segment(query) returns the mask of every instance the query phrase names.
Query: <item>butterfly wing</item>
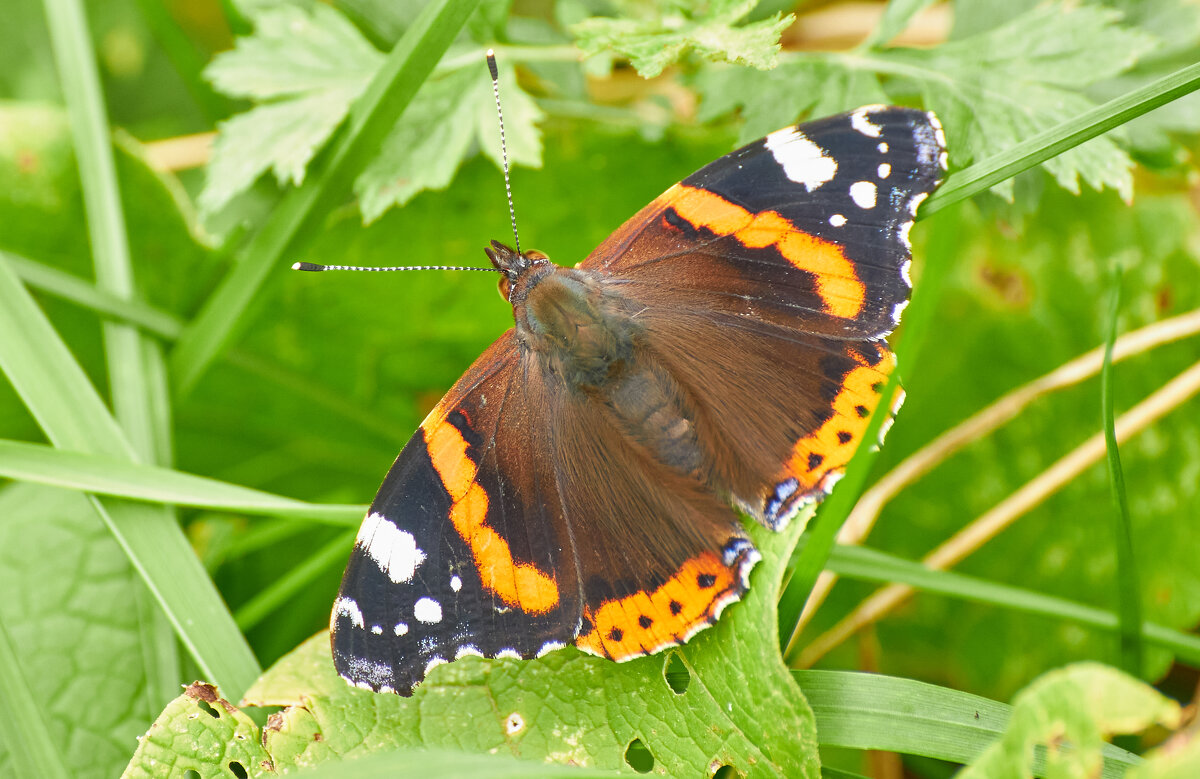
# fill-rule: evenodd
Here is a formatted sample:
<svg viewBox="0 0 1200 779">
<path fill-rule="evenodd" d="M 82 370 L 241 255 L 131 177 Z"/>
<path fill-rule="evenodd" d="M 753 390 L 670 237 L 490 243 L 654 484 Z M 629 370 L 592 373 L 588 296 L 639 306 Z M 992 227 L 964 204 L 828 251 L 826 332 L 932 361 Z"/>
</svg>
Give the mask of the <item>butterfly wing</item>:
<svg viewBox="0 0 1200 779">
<path fill-rule="evenodd" d="M 874 106 L 778 131 L 706 166 L 656 199 L 615 232 L 578 267 L 602 271 L 629 298 L 642 304 L 647 346 L 707 407 L 714 426 L 709 435 L 721 460 L 718 476 L 736 502 L 769 527 L 778 525 L 835 484 L 860 441 L 895 359 L 881 339 L 894 328 L 911 292 L 909 234 L 918 205 L 939 183 L 946 161 L 942 130 L 932 114 L 905 108 Z"/>
<path fill-rule="evenodd" d="M 430 414 L 396 460 L 360 529 L 331 617 L 332 650 L 339 675 L 362 688 L 408 695 L 433 666 L 467 655 L 527 659 L 572 643 L 591 653 L 623 661 L 682 642 L 744 592 L 749 571 L 759 555 L 743 536 L 731 508 L 696 482 L 666 468 L 622 434 L 609 409 L 561 391 L 536 355 L 519 349 L 511 330 L 487 351 Z"/>
</svg>

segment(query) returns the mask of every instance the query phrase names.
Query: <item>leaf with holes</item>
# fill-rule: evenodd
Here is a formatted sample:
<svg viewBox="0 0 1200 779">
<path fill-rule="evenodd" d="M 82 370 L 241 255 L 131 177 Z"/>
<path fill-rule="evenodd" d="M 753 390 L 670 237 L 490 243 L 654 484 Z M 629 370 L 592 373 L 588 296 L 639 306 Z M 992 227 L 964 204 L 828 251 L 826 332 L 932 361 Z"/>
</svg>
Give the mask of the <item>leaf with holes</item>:
<svg viewBox="0 0 1200 779">
<path fill-rule="evenodd" d="M 744 602 L 731 606 L 716 625 L 680 648 L 620 665 L 567 648 L 533 661 L 489 660 L 470 657 L 436 668 L 410 699 L 348 687 L 334 672 L 325 632 L 307 641 L 269 670 L 247 694 L 243 706 L 285 706 L 266 726 L 261 739 L 273 767 L 280 770 L 402 748 L 425 747 L 476 753 L 504 752 L 525 759 L 605 769 L 650 768 L 671 775 L 709 774 L 725 764 L 747 777 L 818 777 L 817 740 L 813 714 L 779 657 L 775 606 L 781 573 L 804 521 L 777 535 L 757 527 L 748 528 L 765 559 L 752 573 L 752 586 Z M 213 731 L 197 741 L 204 744 L 223 738 L 231 751 L 234 733 L 224 721 L 195 718 L 195 704 L 177 701 L 155 726 L 160 731 L 180 732 L 199 722 Z M 142 766 L 161 742 L 151 731 L 132 764 Z M 208 754 L 216 762 L 233 753 L 206 748 L 202 756 L 192 752 L 179 756 L 193 762 Z"/>
<path fill-rule="evenodd" d="M 158 779 L 168 777 L 258 776 L 272 771 L 271 758 L 262 746 L 258 727 L 247 715 L 221 697 L 215 687 L 196 681 L 183 694 L 170 703 L 142 738 L 132 760 L 122 775 L 122 779 Z"/>
</svg>

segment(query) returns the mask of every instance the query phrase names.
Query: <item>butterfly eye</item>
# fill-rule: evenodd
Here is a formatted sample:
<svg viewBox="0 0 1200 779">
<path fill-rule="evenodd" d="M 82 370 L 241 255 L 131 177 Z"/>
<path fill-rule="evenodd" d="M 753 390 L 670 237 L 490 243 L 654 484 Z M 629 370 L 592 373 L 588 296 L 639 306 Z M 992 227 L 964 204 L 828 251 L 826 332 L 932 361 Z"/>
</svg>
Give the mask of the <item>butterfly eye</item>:
<svg viewBox="0 0 1200 779">
<path fill-rule="evenodd" d="M 511 287 L 510 280 L 507 275 L 502 275 L 498 283 L 499 293 L 505 301 L 509 301 L 509 295 Z"/>
</svg>

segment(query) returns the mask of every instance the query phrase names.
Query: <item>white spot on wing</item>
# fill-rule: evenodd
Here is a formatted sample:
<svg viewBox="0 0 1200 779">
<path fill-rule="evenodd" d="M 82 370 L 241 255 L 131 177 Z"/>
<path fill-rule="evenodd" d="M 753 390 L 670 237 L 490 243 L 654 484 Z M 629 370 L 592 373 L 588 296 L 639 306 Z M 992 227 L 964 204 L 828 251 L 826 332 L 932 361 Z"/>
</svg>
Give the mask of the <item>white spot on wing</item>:
<svg viewBox="0 0 1200 779">
<path fill-rule="evenodd" d="M 911 259 L 906 259 L 900 267 L 900 272 L 902 279 L 908 287 L 912 288 L 912 282 L 910 273 L 911 265 Z M 906 235 L 904 239 L 908 239 Z"/>
<path fill-rule="evenodd" d="M 542 645 L 542 647 L 537 651 L 536 656 L 541 657 L 548 653 L 564 647 L 566 645 L 561 642 L 553 641 L 548 641 Z"/>
<path fill-rule="evenodd" d="M 469 644 L 461 646 L 456 650 L 455 657 L 456 660 L 468 656 L 472 656 L 483 657 L 483 653 L 475 646 Z"/>
<path fill-rule="evenodd" d="M 900 224 L 898 228 L 898 237 L 905 247 L 911 250 L 910 232 L 914 222 L 910 220 Z M 907 267 L 901 272 L 907 275 Z M 909 284 L 911 287 L 911 280 Z"/>
<path fill-rule="evenodd" d="M 879 178 L 884 179 L 888 178 L 890 174 L 891 170 L 891 165 L 887 163 L 883 163 L 878 166 L 877 174 Z"/>
<path fill-rule="evenodd" d="M 462 586 L 462 582 L 460 576 L 455 575 L 450 578 L 450 586 L 453 592 L 457 592 L 461 590 Z"/>
<path fill-rule="evenodd" d="M 398 622 L 394 627 L 393 631 L 396 636 L 402 636 L 407 634 L 409 629 L 407 624 L 403 622 Z"/>
<path fill-rule="evenodd" d="M 829 218 L 829 222 L 832 226 L 837 227 L 843 226 L 848 222 L 845 216 L 841 214 L 834 214 Z"/>
<path fill-rule="evenodd" d="M 342 596 L 336 599 L 333 609 L 333 619 L 334 623 L 339 616 L 349 616 L 354 626 L 361 629 L 365 627 L 363 615 L 358 605 L 354 599 Z"/>
<path fill-rule="evenodd" d="M 880 106 L 863 106 L 850 114 L 851 127 L 864 135 L 877 138 L 881 133 L 881 127 L 871 122 L 868 115 L 870 111 L 880 108 Z"/>
<path fill-rule="evenodd" d="M 508 659 L 521 660 L 522 658 L 521 654 L 514 648 L 504 648 L 499 650 L 495 653 L 494 657 L 498 659 Z"/>
<path fill-rule="evenodd" d="M 909 205 L 909 210 L 912 215 L 915 216 L 921 203 L 928 197 L 928 193 L 919 193 L 913 197 Z"/>
<path fill-rule="evenodd" d="M 873 182 L 865 181 L 858 181 L 850 186 L 849 191 L 851 197 L 855 204 L 864 209 L 869 209 L 874 207 L 876 203 L 877 193 L 877 187 Z"/>
<path fill-rule="evenodd" d="M 417 568 L 426 558 L 425 553 L 417 546 L 414 536 L 409 532 L 399 529 L 392 521 L 377 513 L 371 513 L 364 521 L 357 536 L 356 545 L 365 552 L 394 583 L 403 583 L 411 580 Z"/>
<path fill-rule="evenodd" d="M 889 147 L 888 143 L 884 142 L 880 142 L 877 146 L 877 150 L 882 154 L 888 153 Z"/>
<path fill-rule="evenodd" d="M 787 178 L 794 182 L 802 184 L 811 192 L 834 178 L 837 172 L 837 161 L 827 154 L 818 146 L 794 128 L 786 128 L 770 134 L 764 140 L 765 147 L 771 151 L 777 163 L 782 167 Z"/>
<path fill-rule="evenodd" d="M 376 635 L 381 635 L 383 631 L 381 625 L 373 625 L 371 628 L 371 632 Z"/>
<path fill-rule="evenodd" d="M 422 623 L 432 624 L 442 621 L 442 608 L 439 602 L 429 597 L 424 597 L 416 601 L 413 610 L 415 618 Z"/>
<path fill-rule="evenodd" d="M 441 657 L 432 657 L 427 663 L 425 669 L 425 674 L 428 675 L 431 670 L 437 666 L 446 664 L 448 661 Z"/>
</svg>

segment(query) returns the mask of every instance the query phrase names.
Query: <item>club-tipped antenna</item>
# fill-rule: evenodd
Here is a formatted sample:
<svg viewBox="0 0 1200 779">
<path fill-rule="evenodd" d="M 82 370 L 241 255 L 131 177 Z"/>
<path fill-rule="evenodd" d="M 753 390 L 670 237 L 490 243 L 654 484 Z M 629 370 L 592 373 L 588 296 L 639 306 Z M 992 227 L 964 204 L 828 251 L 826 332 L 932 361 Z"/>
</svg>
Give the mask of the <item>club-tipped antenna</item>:
<svg viewBox="0 0 1200 779">
<path fill-rule="evenodd" d="M 500 272 L 498 268 L 490 267 L 433 265 L 413 266 L 365 266 L 329 265 L 306 262 L 297 262 L 292 265 L 293 270 L 318 272 L 319 271 L 415 271 L 430 270 L 453 271 L 473 271 Z"/>
<path fill-rule="evenodd" d="M 499 126 L 503 170 L 506 193 L 510 215 L 510 219 L 514 237 L 516 253 L 520 256 L 521 252 L 517 229 L 514 206 L 511 188 L 503 118 L 498 83 L 498 70 L 494 50 L 488 49 L 486 56 L 488 67 L 492 79 L 493 93 L 496 104 Z"/>
</svg>

